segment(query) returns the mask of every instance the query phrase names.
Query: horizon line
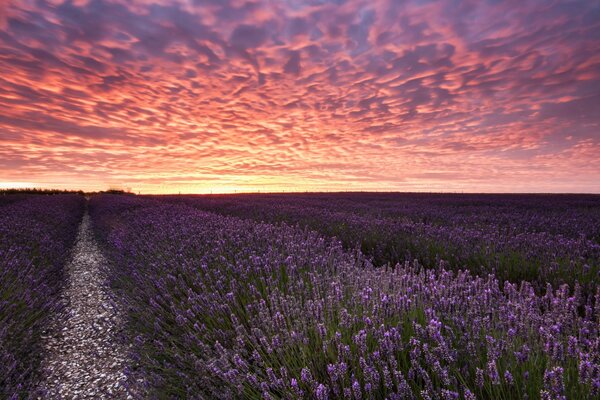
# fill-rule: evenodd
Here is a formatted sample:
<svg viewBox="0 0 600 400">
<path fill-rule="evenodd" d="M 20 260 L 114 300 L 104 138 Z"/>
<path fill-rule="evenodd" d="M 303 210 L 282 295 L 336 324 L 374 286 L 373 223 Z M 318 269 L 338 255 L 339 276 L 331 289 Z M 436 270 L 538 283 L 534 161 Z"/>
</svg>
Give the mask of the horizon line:
<svg viewBox="0 0 600 400">
<path fill-rule="evenodd" d="M 267 195 L 280 194 L 356 194 L 363 193 L 386 194 L 455 194 L 459 195 L 463 194 L 468 195 L 581 195 L 600 196 L 600 192 L 546 192 L 542 191 L 536 192 L 517 191 L 511 192 L 507 191 L 503 192 L 471 191 L 467 190 L 455 191 L 443 191 L 414 190 L 410 191 L 392 190 L 362 189 L 342 190 L 294 190 L 264 191 L 260 190 L 250 191 L 216 191 L 192 192 L 173 192 L 155 193 L 130 190 L 124 190 L 112 188 L 101 190 L 65 189 L 53 188 L 31 187 L 17 187 L 13 188 L 8 187 L 4 188 L 0 188 L 0 194 L 4 195 L 8 192 L 25 192 L 29 191 L 52 192 L 81 192 L 85 194 L 98 194 L 110 192 L 121 192 L 129 195 L 152 196 L 200 196 L 223 195 L 258 195 L 263 194 Z"/>
</svg>

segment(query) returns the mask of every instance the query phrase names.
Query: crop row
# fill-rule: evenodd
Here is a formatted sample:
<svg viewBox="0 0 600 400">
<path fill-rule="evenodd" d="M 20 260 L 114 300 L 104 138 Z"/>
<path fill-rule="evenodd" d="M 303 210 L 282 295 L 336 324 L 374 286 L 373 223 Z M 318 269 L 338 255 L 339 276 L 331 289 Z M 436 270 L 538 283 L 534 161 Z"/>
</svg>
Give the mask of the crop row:
<svg viewBox="0 0 600 400">
<path fill-rule="evenodd" d="M 164 201 L 185 204 L 209 211 L 267 222 L 284 222 L 310 228 L 325 235 L 338 237 L 347 248 L 358 247 L 378 265 L 392 265 L 416 259 L 423 265 L 435 267 L 442 263 L 447 269 L 466 269 L 483 276 L 492 272 L 502 281 L 518 282 L 526 280 L 532 283 L 538 291 L 545 288 L 546 283 L 557 285 L 567 283 L 572 286 L 577 282 L 587 291 L 593 291 L 600 278 L 600 198 L 596 196 L 486 195 L 404 195 L 399 194 L 377 195 L 372 194 L 334 195 L 313 195 L 178 196 L 158 198 Z"/>
<path fill-rule="evenodd" d="M 190 207 L 139 198 L 116 196 L 93 197 L 90 207 L 94 225 L 112 261 L 112 285 L 128 310 L 128 329 L 134 340 L 131 357 L 138 364 L 129 372 L 142 381 L 149 397 L 236 398 L 458 399 L 493 398 L 587 399 L 597 395 L 600 388 L 600 291 L 585 295 L 579 286 L 554 288 L 549 285 L 544 295 L 536 295 L 531 284 L 500 283 L 493 275 L 475 276 L 468 272 L 422 268 L 418 262 L 405 262 L 392 269 L 376 267 L 358 251 L 347 251 L 341 242 L 296 226 L 267 224 L 204 212 Z"/>
<path fill-rule="evenodd" d="M 38 370 L 42 352 L 40 338 L 48 323 L 49 315 L 60 307 L 58 296 L 63 280 L 64 266 L 77 233 L 77 228 L 84 209 L 84 197 L 75 195 L 58 195 L 54 196 L 18 196 L 15 201 L 6 201 L 0 210 L 0 398 L 24 398 L 31 393 Z"/>
</svg>

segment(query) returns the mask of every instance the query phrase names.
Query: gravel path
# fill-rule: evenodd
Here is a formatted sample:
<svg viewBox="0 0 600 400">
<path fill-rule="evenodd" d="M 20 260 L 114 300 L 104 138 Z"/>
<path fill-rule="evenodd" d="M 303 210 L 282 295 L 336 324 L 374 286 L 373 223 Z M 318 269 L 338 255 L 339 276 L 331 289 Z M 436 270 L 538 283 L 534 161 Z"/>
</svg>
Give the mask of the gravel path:
<svg viewBox="0 0 600 400">
<path fill-rule="evenodd" d="M 89 215 L 86 213 L 79 228 L 78 236 L 71 260 L 67 267 L 67 282 L 61 299 L 65 304 L 64 312 L 54 316 L 50 327 L 43 340 L 47 356 L 42 365 L 41 398 L 66 399 L 125 399 L 134 397 L 127 390 L 124 370 L 127 365 L 127 349 L 120 345 L 123 321 L 120 311 L 110 298 L 106 284 L 106 261 L 101 252 L 92 233 Z"/>
</svg>

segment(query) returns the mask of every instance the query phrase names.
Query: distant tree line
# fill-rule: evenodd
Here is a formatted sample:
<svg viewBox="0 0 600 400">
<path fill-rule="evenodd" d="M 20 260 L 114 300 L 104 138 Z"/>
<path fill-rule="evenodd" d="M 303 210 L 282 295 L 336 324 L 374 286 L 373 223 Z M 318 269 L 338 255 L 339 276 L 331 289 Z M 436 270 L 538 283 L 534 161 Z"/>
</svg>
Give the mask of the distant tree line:
<svg viewBox="0 0 600 400">
<path fill-rule="evenodd" d="M 0 189 L 0 194 L 4 195 L 17 194 L 41 194 L 46 195 L 67 194 L 79 194 L 83 195 L 85 193 L 81 190 L 77 191 L 73 190 L 47 189 L 35 188 L 10 188 L 6 189 Z"/>
<path fill-rule="evenodd" d="M 104 191 L 89 192 L 85 192 L 82 190 L 70 190 L 52 189 L 30 188 L 10 188 L 6 189 L 0 189 L 0 195 L 27 194 L 51 195 L 62 194 L 74 194 L 87 195 L 103 193 L 115 194 L 128 195 L 134 195 L 134 193 L 119 189 L 111 189 Z"/>
</svg>

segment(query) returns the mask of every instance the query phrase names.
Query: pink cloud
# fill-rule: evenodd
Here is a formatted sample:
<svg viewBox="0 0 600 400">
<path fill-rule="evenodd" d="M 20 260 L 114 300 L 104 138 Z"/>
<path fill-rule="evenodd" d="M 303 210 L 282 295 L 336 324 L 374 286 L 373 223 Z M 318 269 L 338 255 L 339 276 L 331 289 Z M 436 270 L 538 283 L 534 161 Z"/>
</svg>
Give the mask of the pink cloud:
<svg viewBox="0 0 600 400">
<path fill-rule="evenodd" d="M 0 139 L 3 143 L 0 180 L 98 185 L 99 189 L 116 181 L 145 190 L 205 190 L 210 187 L 329 189 L 363 188 L 409 190 L 600 191 L 600 169 L 596 161 L 600 143 L 600 57 L 599 6 L 582 0 L 572 7 L 561 1 L 550 4 L 539 1 L 500 2 L 410 1 L 292 1 L 279 3 L 224 1 L 93 1 L 0 2 Z"/>
</svg>

